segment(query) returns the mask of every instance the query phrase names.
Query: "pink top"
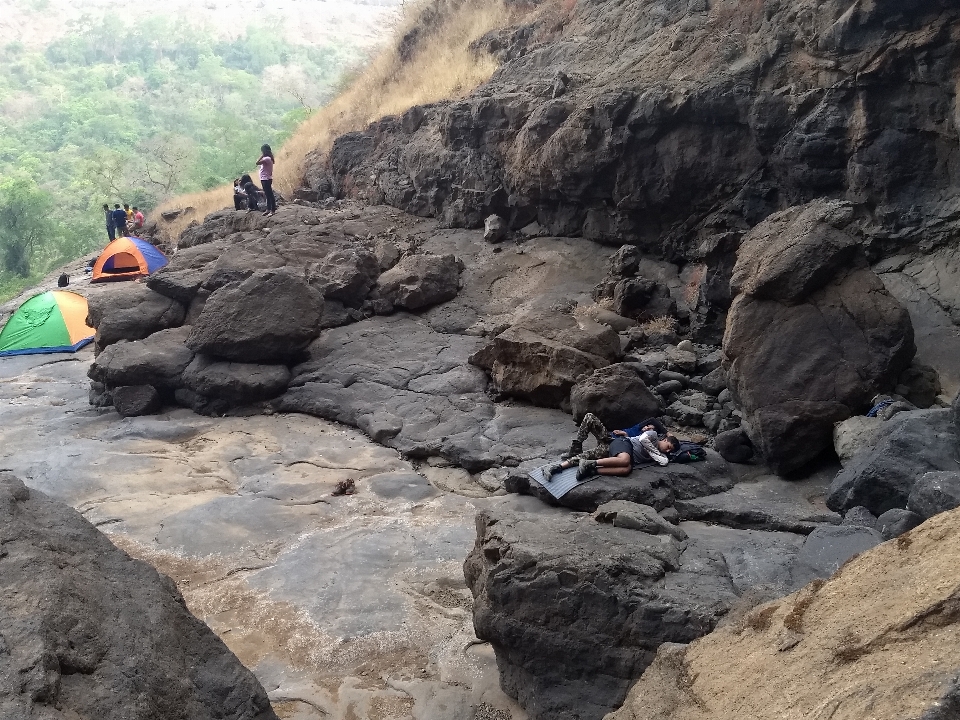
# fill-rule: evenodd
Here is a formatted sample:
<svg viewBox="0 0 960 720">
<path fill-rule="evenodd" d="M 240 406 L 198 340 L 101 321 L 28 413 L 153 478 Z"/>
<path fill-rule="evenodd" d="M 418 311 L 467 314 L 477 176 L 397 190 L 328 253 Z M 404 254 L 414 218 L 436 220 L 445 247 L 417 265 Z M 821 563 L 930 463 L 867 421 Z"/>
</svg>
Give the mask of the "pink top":
<svg viewBox="0 0 960 720">
<path fill-rule="evenodd" d="M 259 159 L 257 163 L 260 167 L 259 174 L 260 181 L 267 180 L 272 180 L 272 176 L 274 163 L 273 159 L 268 156 L 264 156 Z"/>
</svg>

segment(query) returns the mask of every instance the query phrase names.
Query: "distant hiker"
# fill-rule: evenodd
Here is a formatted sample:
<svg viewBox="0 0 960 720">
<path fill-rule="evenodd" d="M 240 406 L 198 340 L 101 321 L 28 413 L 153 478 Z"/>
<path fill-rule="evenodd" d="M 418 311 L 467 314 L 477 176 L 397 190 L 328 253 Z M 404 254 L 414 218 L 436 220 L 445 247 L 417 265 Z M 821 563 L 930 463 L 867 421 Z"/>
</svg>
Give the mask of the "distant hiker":
<svg viewBox="0 0 960 720">
<path fill-rule="evenodd" d="M 143 227 L 145 220 L 143 213 L 134 205 L 133 209 L 133 227 L 136 231 Z"/>
<path fill-rule="evenodd" d="M 124 211 L 126 214 L 126 223 L 128 228 L 131 228 L 133 225 L 134 215 L 133 211 L 128 204 L 124 204 L 123 207 Z"/>
<path fill-rule="evenodd" d="M 69 275 L 63 272 L 58 279 L 58 287 L 62 288 L 69 286 Z"/>
<path fill-rule="evenodd" d="M 246 195 L 241 186 L 241 178 L 235 178 L 233 185 L 233 195 L 235 210 L 240 211 L 246 206 L 247 200 Z"/>
<path fill-rule="evenodd" d="M 112 215 L 117 233 L 117 237 L 122 237 L 127 236 L 127 216 L 125 211 L 121 208 L 120 204 L 116 203 Z"/>
<path fill-rule="evenodd" d="M 274 160 L 272 150 L 268 144 L 261 145 L 261 155 L 256 164 L 260 166 L 259 175 L 266 199 L 266 211 L 262 214 L 267 215 L 275 215 L 277 206 L 272 187 Z"/>
<path fill-rule="evenodd" d="M 607 475 L 628 475 L 632 470 L 634 464 L 644 464 L 652 461 L 662 466 L 667 465 L 669 461 L 668 454 L 677 450 L 680 446 L 679 440 L 668 433 L 662 423 L 655 418 L 649 418 L 625 430 L 616 430 L 610 433 L 598 418 L 591 413 L 587 413 L 582 420 L 576 439 L 572 442 L 568 459 L 550 468 L 550 476 L 578 464 L 577 480 L 581 480 L 596 474 Z M 598 442 L 597 449 L 583 453 L 583 443 L 589 434 L 594 434 Z"/>
<path fill-rule="evenodd" d="M 103 204 L 103 211 L 105 216 L 106 228 L 109 240 L 112 242 L 116 237 L 116 226 L 114 222 L 113 216 L 108 204 Z"/>
<path fill-rule="evenodd" d="M 246 196 L 248 212 L 259 210 L 258 201 L 258 195 L 259 189 L 252 181 L 250 175 L 244 174 L 240 179 L 240 186 Z"/>
</svg>

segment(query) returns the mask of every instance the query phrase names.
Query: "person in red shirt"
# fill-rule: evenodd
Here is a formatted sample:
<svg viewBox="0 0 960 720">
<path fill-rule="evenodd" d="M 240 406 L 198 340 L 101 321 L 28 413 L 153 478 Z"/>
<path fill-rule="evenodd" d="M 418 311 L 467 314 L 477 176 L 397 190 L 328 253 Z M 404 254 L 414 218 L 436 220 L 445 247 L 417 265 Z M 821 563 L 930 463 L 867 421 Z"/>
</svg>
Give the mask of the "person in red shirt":
<svg viewBox="0 0 960 720">
<path fill-rule="evenodd" d="M 135 206 L 132 208 L 133 212 L 133 229 L 138 230 L 142 228 L 144 224 L 145 218 L 142 212 Z"/>
</svg>

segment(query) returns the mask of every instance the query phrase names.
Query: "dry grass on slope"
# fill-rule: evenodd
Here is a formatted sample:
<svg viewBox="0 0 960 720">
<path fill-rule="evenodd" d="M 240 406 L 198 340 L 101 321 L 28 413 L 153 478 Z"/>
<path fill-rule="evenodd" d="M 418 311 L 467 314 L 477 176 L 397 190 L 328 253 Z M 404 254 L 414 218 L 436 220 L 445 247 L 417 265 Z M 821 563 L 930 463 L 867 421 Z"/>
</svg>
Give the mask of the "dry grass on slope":
<svg viewBox="0 0 960 720">
<path fill-rule="evenodd" d="M 494 59 L 488 55 L 470 50 L 470 44 L 489 31 L 511 25 L 517 18 L 502 0 L 426 0 L 409 5 L 396 31 L 393 42 L 361 71 L 331 103 L 319 110 L 298 127 L 277 153 L 275 187 L 287 197 L 302 181 L 305 159 L 312 152 L 327 152 L 337 136 L 363 128 L 378 118 L 400 113 L 412 106 L 465 95 L 491 76 L 496 67 Z M 178 208 L 194 207 L 193 211 L 181 216 L 171 223 L 161 223 L 161 232 L 168 241 L 176 238 L 189 223 L 219 209 L 232 206 L 232 193 L 229 185 L 206 192 L 175 197 L 158 207 L 153 217 L 159 220 L 161 212 Z"/>
<path fill-rule="evenodd" d="M 946 692 L 948 683 L 960 669 L 960 509 L 937 516 L 902 537 L 886 543 L 850 561 L 825 583 L 813 583 L 795 594 L 753 609 L 750 613 L 690 645 L 685 654 L 675 646 L 662 648 L 656 659 L 630 693 L 622 709 L 607 716 L 607 720 L 896 720 L 919 717 Z"/>
</svg>

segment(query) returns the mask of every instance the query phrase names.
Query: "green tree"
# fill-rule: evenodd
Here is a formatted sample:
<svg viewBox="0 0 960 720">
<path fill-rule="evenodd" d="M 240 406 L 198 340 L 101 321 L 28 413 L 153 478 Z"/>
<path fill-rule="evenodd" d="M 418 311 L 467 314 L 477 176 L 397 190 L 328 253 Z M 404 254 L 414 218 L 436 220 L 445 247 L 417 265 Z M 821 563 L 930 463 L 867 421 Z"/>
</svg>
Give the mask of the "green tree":
<svg viewBox="0 0 960 720">
<path fill-rule="evenodd" d="M 27 177 L 14 177 L 0 182 L 0 252 L 3 256 L 3 264 L 6 271 L 25 278 L 30 275 L 32 254 L 41 243 L 52 238 L 54 225 L 50 219 L 52 201 L 49 195 L 39 188 L 33 180 Z"/>
</svg>

